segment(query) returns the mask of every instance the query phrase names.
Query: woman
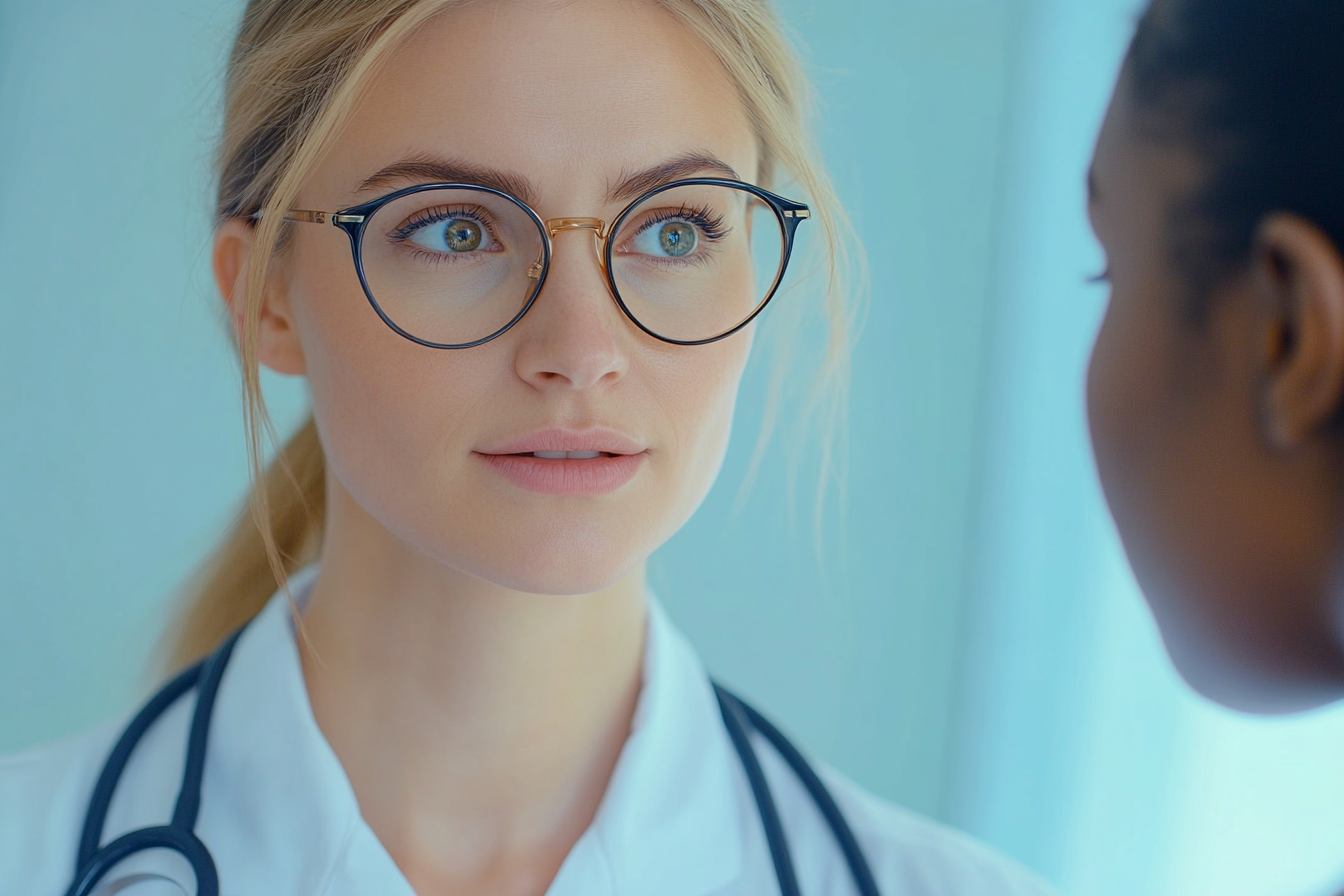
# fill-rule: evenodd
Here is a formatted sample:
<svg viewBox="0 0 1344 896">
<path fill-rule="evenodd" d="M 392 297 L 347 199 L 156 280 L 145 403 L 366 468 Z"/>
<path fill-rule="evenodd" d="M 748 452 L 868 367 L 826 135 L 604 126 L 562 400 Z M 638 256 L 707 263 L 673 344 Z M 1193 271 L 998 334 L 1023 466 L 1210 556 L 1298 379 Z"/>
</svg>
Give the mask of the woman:
<svg viewBox="0 0 1344 896">
<path fill-rule="evenodd" d="M 812 196 L 825 235 L 834 234 L 831 196 L 800 135 L 800 75 L 767 5 L 757 0 L 522 2 L 252 0 L 229 69 L 213 267 L 241 345 L 255 458 L 265 428 L 257 365 L 308 379 L 314 415 L 262 478 L 248 516 L 208 567 L 178 631 L 173 659 L 188 670 L 135 719 L 0 764 L 0 894 L 116 892 L 173 880 L 226 894 L 454 894 L 1039 893 L 1032 879 L 964 838 L 886 806 L 829 771 L 825 788 L 746 706 L 714 689 L 690 649 L 647 596 L 643 562 L 698 506 L 721 465 L 755 316 L 771 297 L 810 209 L 764 189 L 789 176 Z"/>
<path fill-rule="evenodd" d="M 1093 441 L 1103 484 L 1132 564 L 1175 663 L 1192 687 L 1229 706 L 1257 712 L 1286 712 L 1317 706 L 1344 697 L 1344 322 L 1344 17 L 1344 4 L 1325 0 L 1155 0 L 1138 29 L 1098 143 L 1092 172 L 1091 219 L 1108 258 L 1112 298 L 1090 365 L 1089 404 Z"/>
</svg>

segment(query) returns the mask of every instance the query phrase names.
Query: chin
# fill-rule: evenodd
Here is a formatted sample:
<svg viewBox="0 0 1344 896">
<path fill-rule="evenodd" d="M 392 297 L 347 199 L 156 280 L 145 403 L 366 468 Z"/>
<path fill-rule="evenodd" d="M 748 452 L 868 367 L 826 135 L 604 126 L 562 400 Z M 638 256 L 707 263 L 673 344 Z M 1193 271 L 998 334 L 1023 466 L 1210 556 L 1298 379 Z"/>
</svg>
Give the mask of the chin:
<svg viewBox="0 0 1344 896">
<path fill-rule="evenodd" d="M 631 533 L 600 535 L 569 532 L 563 534 L 518 532 L 514 539 L 506 543 L 494 542 L 472 557 L 443 558 L 448 564 L 499 587 L 530 594 L 565 596 L 595 593 L 611 587 L 624 579 L 641 566 L 652 549 L 630 538 Z"/>
<path fill-rule="evenodd" d="M 1228 665 L 1214 666 L 1185 656 L 1168 648 L 1173 664 L 1184 681 L 1199 695 L 1210 701 L 1237 712 L 1258 715 L 1282 715 L 1310 711 L 1344 699 L 1344 686 L 1338 682 L 1314 681 L 1264 674 L 1262 670 Z"/>
<path fill-rule="evenodd" d="M 543 563 L 528 564 L 523 568 L 492 570 L 481 576 L 499 587 L 527 594 L 559 596 L 573 596 L 597 593 L 613 586 L 622 580 L 640 564 L 638 560 L 622 567 L 600 566 L 586 566 L 575 569 L 572 563 L 555 565 Z"/>
<path fill-rule="evenodd" d="M 1179 676 L 1200 696 L 1237 712 L 1260 715 L 1280 715 L 1309 711 L 1344 699 L 1344 666 L 1335 650 L 1331 656 L 1310 656 L 1317 651 L 1303 649 L 1293 650 L 1263 634 L 1267 626 L 1253 633 L 1248 625 L 1224 631 L 1208 621 L 1173 618 L 1182 615 L 1166 611 L 1150 602 L 1168 654 Z"/>
</svg>

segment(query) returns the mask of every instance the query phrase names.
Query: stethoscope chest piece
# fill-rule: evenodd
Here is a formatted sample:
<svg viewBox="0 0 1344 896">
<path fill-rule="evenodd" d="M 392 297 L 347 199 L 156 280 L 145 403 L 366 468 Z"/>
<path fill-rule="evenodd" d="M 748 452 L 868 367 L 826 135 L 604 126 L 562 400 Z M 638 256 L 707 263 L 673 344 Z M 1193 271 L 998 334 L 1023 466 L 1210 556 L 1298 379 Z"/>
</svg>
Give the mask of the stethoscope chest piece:
<svg viewBox="0 0 1344 896">
<path fill-rule="evenodd" d="M 193 896 L 192 892 L 170 877 L 153 873 L 134 873 L 123 876 L 111 875 L 93 892 L 92 896 Z"/>
<path fill-rule="evenodd" d="M 180 674 L 147 703 L 125 730 L 107 760 L 95 786 L 85 818 L 76 863 L 76 874 L 66 896 L 219 896 L 218 873 L 211 854 L 194 831 L 200 805 L 207 740 L 216 697 L 229 658 L 242 630 L 229 637 L 210 657 Z M 157 719 L 181 696 L 193 688 L 199 689 L 188 739 L 184 776 L 170 824 L 134 830 L 100 847 L 100 843 L 115 789 L 137 744 Z M 164 850 L 186 861 L 195 887 L 190 891 L 172 878 L 137 867 L 137 859 Z"/>
<path fill-rule="evenodd" d="M 136 873 L 107 882 L 94 892 L 94 896 L 193 896 L 186 889 L 170 878 L 158 874 Z"/>
<path fill-rule="evenodd" d="M 99 849 L 83 867 L 70 892 L 100 896 L 204 896 L 218 893 L 219 885 L 216 868 L 207 848 L 193 833 L 171 826 L 161 826 L 134 831 Z"/>
</svg>

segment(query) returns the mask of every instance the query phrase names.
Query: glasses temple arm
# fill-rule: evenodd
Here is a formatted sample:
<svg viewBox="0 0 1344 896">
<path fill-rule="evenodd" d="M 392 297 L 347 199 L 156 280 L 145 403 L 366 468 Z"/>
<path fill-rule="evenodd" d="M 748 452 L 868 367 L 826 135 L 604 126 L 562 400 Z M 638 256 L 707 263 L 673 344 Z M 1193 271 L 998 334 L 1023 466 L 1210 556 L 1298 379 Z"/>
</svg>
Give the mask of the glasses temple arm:
<svg viewBox="0 0 1344 896">
<path fill-rule="evenodd" d="M 283 220 L 289 222 L 325 224 L 329 222 L 334 224 L 349 223 L 360 223 L 366 219 L 364 215 L 345 214 L 313 210 L 291 209 L 283 215 Z M 263 212 L 259 211 L 252 216 L 253 220 L 260 220 L 263 216 Z"/>
</svg>

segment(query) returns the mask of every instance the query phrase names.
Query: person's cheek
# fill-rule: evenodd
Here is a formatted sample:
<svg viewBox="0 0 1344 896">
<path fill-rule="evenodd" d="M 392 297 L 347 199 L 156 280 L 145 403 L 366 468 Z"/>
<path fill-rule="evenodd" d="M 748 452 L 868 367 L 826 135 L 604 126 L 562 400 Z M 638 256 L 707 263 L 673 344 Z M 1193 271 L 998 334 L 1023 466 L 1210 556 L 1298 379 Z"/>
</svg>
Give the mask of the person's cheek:
<svg viewBox="0 0 1344 896">
<path fill-rule="evenodd" d="M 489 366 L 491 352 L 477 349 L 471 355 L 428 349 L 410 342 L 387 327 L 370 307 L 357 281 L 349 275 L 349 257 L 333 258 L 327 247 L 312 240 L 295 246 L 302 277 L 294 280 L 295 307 L 309 364 L 308 386 L 329 467 L 362 508 L 395 529 L 398 520 L 420 520 L 420 525 L 433 525 L 427 493 L 442 501 L 456 485 L 451 476 L 462 453 L 462 416 L 481 400 L 483 367 Z"/>
<path fill-rule="evenodd" d="M 672 449 L 676 455 L 670 474 L 676 481 L 682 507 L 677 516 L 678 524 L 695 511 L 712 486 L 721 467 L 730 438 L 737 394 L 752 342 L 750 331 L 743 331 L 720 342 L 698 347 L 682 348 L 680 357 L 660 375 L 661 384 L 676 384 L 676 396 L 665 393 L 660 403 L 671 410 L 670 430 L 674 433 Z"/>
<path fill-rule="evenodd" d="M 742 376 L 751 348 L 751 332 L 747 331 L 738 334 L 715 346 L 719 348 L 713 363 L 703 365 L 697 373 L 697 388 L 699 393 L 701 440 L 711 470 L 710 476 L 716 473 L 730 437 L 735 405 Z"/>
<path fill-rule="evenodd" d="M 1161 526 L 1160 469 L 1153 467 L 1161 451 L 1155 443 L 1160 427 L 1155 426 L 1155 404 L 1159 399 L 1155 371 L 1160 368 L 1154 347 L 1156 334 L 1135 305 L 1134 297 L 1118 290 L 1113 295 L 1095 345 L 1088 373 L 1087 390 L 1089 424 L 1099 478 L 1117 528 L 1136 570 L 1155 561 L 1150 538 Z"/>
<path fill-rule="evenodd" d="M 1119 435 L 1124 403 L 1120 400 L 1122 371 L 1120 361 L 1124 357 L 1122 347 L 1117 344 L 1121 339 L 1122 315 L 1116 297 L 1112 296 L 1095 342 L 1089 364 L 1086 387 L 1088 423 L 1099 475 L 1108 499 L 1114 504 L 1117 499 L 1119 472 L 1116 468 Z"/>
</svg>

